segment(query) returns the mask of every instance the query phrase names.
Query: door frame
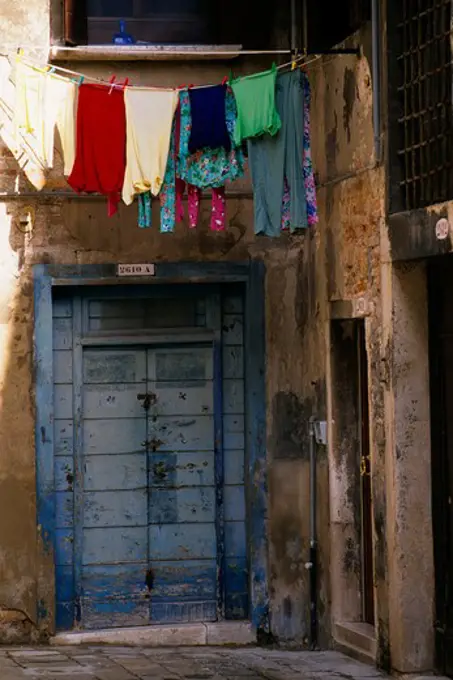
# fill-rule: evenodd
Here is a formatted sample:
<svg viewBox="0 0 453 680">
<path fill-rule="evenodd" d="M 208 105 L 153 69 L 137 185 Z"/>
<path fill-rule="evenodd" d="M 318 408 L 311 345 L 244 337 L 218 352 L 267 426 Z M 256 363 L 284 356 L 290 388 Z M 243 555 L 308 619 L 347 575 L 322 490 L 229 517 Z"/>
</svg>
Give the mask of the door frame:
<svg viewBox="0 0 453 680">
<path fill-rule="evenodd" d="M 117 264 L 91 265 L 34 265 L 33 270 L 34 314 L 34 355 L 36 420 L 35 427 L 37 518 L 38 535 L 46 569 L 39 570 L 37 589 L 38 617 L 39 625 L 55 630 L 55 598 L 54 594 L 55 572 L 54 556 L 56 516 L 56 502 L 54 473 L 53 396 L 53 345 L 52 290 L 57 287 L 84 287 L 129 285 L 210 284 L 243 284 L 245 296 L 245 381 L 247 474 L 246 479 L 247 517 L 250 567 L 249 577 L 250 611 L 251 623 L 256 630 L 269 631 L 269 609 L 266 523 L 267 513 L 266 424 L 265 335 L 265 265 L 261 260 L 241 263 L 172 263 L 156 264 L 152 277 L 117 276 Z M 51 579 L 47 570 L 53 569 Z"/>
</svg>

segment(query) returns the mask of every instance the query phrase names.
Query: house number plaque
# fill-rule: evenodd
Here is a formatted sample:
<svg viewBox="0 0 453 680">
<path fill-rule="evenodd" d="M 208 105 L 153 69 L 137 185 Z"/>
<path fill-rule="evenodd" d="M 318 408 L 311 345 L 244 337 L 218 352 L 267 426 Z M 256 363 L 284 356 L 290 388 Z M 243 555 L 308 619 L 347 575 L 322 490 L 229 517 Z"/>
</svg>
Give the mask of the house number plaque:
<svg viewBox="0 0 453 680">
<path fill-rule="evenodd" d="M 118 264 L 117 267 L 117 275 L 125 277 L 128 276 L 155 276 L 155 264 Z"/>
</svg>

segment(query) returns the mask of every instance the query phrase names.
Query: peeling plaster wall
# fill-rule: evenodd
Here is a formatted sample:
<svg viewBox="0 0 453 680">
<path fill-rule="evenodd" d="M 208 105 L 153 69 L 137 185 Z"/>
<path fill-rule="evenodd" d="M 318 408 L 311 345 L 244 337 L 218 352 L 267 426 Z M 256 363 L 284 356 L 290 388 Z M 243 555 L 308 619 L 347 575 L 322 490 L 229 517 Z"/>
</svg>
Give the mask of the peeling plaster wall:
<svg viewBox="0 0 453 680">
<path fill-rule="evenodd" d="M 227 228 L 225 234 L 211 234 L 208 229 L 210 199 L 203 199 L 201 227 L 191 233 L 181 224 L 172 236 L 137 229 L 135 209 L 121 207 L 117 216 L 107 219 L 105 201 L 94 198 L 32 196 L 2 199 L 0 203 L 1 262 L 0 271 L 0 484 L 5 491 L 0 494 L 0 642 L 47 635 L 53 629 L 54 613 L 39 603 L 53 601 L 53 555 L 44 553 L 36 527 L 32 337 L 33 329 L 31 266 L 36 263 L 84 264 L 114 262 L 263 259 L 266 265 L 266 295 L 269 575 L 272 633 L 282 642 L 302 644 L 307 640 L 309 621 L 308 575 L 309 521 L 308 418 L 312 416 L 329 421 L 329 445 L 317 448 L 320 645 L 330 646 L 332 622 L 341 620 L 347 612 L 357 611 L 357 592 L 353 602 L 340 597 L 340 589 L 357 587 L 354 560 L 346 559 L 347 537 L 354 507 L 347 504 L 356 473 L 338 452 L 338 437 L 331 419 L 337 387 L 331 361 L 331 308 L 336 303 L 351 303 L 352 315 L 365 317 L 369 373 L 378 649 L 378 662 L 386 668 L 390 663 L 388 576 L 384 387 L 382 371 L 386 331 L 381 322 L 391 286 L 385 269 L 381 270 L 381 248 L 389 249 L 384 223 L 384 173 L 374 165 L 369 26 L 350 41 L 363 46 L 363 56 L 326 57 L 309 68 L 312 85 L 312 127 L 314 164 L 318 179 L 319 225 L 296 237 L 284 237 L 274 242 L 253 237 L 253 207 L 248 179 L 235 184 L 233 197 L 228 199 Z M 173 84 L 219 81 L 230 67 L 230 63 L 134 63 L 77 63 L 74 68 L 95 74 L 129 76 L 134 83 Z M 47 45 L 49 30 L 48 2 L 0 1 L 0 28 L 11 44 Z M 0 192 L 31 191 L 16 161 L 3 144 L 0 150 Z M 67 192 L 58 152 L 55 169 L 46 188 Z M 235 73 L 257 70 L 269 63 L 251 59 L 234 63 Z M 21 217 L 31 207 L 36 216 L 33 231 L 26 234 Z M 153 204 L 154 224 L 158 225 L 158 205 Z M 34 55 L 44 57 L 45 51 L 34 50 Z M 59 32 L 58 21 L 53 21 L 54 31 Z"/>
<path fill-rule="evenodd" d="M 268 273 L 266 281 L 268 445 L 269 465 L 269 562 L 272 632 L 279 640 L 303 645 L 308 623 L 307 574 L 304 565 L 308 557 L 308 480 L 306 420 L 313 411 L 325 419 L 325 379 L 321 315 L 326 311 L 320 230 L 313 230 L 299 237 L 285 237 L 273 242 L 253 236 L 253 206 L 249 179 L 235 183 L 227 205 L 227 229 L 223 235 L 209 232 L 210 198 L 203 199 L 201 224 L 192 232 L 180 224 L 173 235 L 158 234 L 159 207 L 153 203 L 153 230 L 138 230 L 136 208 L 121 206 L 118 215 L 107 219 L 105 199 L 65 195 L 69 190 L 62 177 L 62 163 L 57 142 L 54 171 L 50 172 L 44 193 L 36 195 L 22 170 L 22 158 L 13 156 L 3 141 L 0 147 L 0 192 L 8 194 L 0 200 L 0 232 L 4 238 L 0 271 L 0 314 L 4 331 L 0 335 L 0 483 L 8 490 L 0 495 L 0 642 L 48 637 L 53 631 L 53 555 L 45 550 L 36 524 L 34 418 L 33 315 L 31 268 L 36 263 L 86 264 L 112 262 L 245 260 L 256 257 L 265 260 Z M 212 61 L 172 63 L 73 63 L 74 69 L 108 78 L 114 71 L 119 81 L 127 75 L 135 84 L 178 85 L 184 82 L 219 82 L 232 64 Z M 18 0 L 13 5 L 0 1 L 0 27 L 11 39 L 10 60 L 14 61 L 15 47 L 21 44 L 29 55 L 30 36 L 37 43 L 31 54 L 45 61 L 49 35 L 49 12 L 46 0 L 38 0 L 31 10 L 24 0 Z M 328 505 L 321 504 L 319 519 L 324 538 L 321 544 L 320 612 L 323 644 L 329 643 Z M 233 63 L 235 74 L 267 68 L 269 60 L 250 59 Z M 327 458 L 324 452 L 319 472 L 320 493 L 326 495 L 328 486 Z M 23 218 L 30 212 L 34 217 L 33 231 L 28 231 Z M 53 20 L 53 33 L 60 33 L 58 21 Z M 49 191 L 64 192 L 59 197 L 47 195 Z M 21 197 L 11 195 L 19 190 L 28 195 Z M 38 169 L 25 166 L 30 174 Z"/>
<path fill-rule="evenodd" d="M 388 396 L 393 436 L 387 439 L 389 476 L 387 481 L 389 566 L 390 631 L 392 646 L 392 667 L 403 674 L 432 670 L 434 647 L 434 578 L 431 501 L 430 408 L 428 334 L 428 301 L 425 263 L 404 263 L 392 268 L 392 290 L 393 331 L 389 355 L 390 371 L 390 390 Z"/>
<path fill-rule="evenodd" d="M 385 241 L 385 189 L 383 168 L 375 167 L 372 118 L 371 37 L 369 27 L 346 42 L 345 46 L 362 45 L 363 55 L 360 59 L 345 56 L 335 59 L 325 57 L 320 68 L 313 67 L 313 118 L 317 123 L 313 130 L 314 157 L 320 186 L 318 191 L 326 282 L 325 304 L 330 308 L 324 311 L 325 367 L 327 377 L 328 453 L 330 476 L 330 567 L 331 623 L 360 620 L 360 595 L 357 571 L 357 461 L 351 449 L 355 442 L 345 440 L 338 417 L 334 420 L 335 408 L 341 408 L 342 383 L 338 382 L 338 368 L 332 363 L 335 339 L 330 328 L 330 312 L 337 306 L 349 310 L 343 318 L 364 317 L 368 363 L 370 428 L 374 530 L 376 629 L 378 644 L 378 663 L 385 668 L 390 668 L 390 654 L 386 523 L 384 390 L 381 381 L 381 248 Z"/>
</svg>

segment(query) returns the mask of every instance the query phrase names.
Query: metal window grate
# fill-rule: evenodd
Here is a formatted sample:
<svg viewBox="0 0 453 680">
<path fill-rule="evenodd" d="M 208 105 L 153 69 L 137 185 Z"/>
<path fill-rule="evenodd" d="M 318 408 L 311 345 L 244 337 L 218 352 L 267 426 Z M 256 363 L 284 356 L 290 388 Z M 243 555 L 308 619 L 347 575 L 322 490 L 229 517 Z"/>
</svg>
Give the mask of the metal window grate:
<svg viewBox="0 0 453 680">
<path fill-rule="evenodd" d="M 402 115 L 398 118 L 399 137 L 398 154 L 403 167 L 400 184 L 403 207 L 407 210 L 420 208 L 440 202 L 453 199 L 453 168 L 452 77 L 450 36 L 452 15 L 452 0 L 397 0 L 401 5 L 400 21 L 398 25 L 400 49 L 397 57 L 399 78 L 398 89 Z"/>
</svg>

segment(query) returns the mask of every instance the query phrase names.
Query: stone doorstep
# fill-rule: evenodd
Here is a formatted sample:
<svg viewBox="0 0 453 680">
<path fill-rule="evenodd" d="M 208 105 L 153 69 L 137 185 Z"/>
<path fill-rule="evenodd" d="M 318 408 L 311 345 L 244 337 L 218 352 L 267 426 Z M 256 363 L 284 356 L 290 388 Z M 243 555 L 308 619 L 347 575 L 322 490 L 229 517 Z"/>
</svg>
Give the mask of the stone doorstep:
<svg viewBox="0 0 453 680">
<path fill-rule="evenodd" d="M 374 664 L 376 660 L 377 647 L 374 627 L 369 624 L 358 622 L 338 622 L 334 624 L 334 634 L 335 646 L 342 651 L 362 661 Z"/>
<path fill-rule="evenodd" d="M 59 633 L 50 640 L 50 644 L 54 646 L 68 646 L 101 644 L 103 645 L 157 647 L 206 646 L 243 646 L 256 644 L 256 637 L 249 622 L 221 622 L 219 623 L 203 623 L 172 625 L 158 625 L 152 626 L 63 633 Z"/>
</svg>

